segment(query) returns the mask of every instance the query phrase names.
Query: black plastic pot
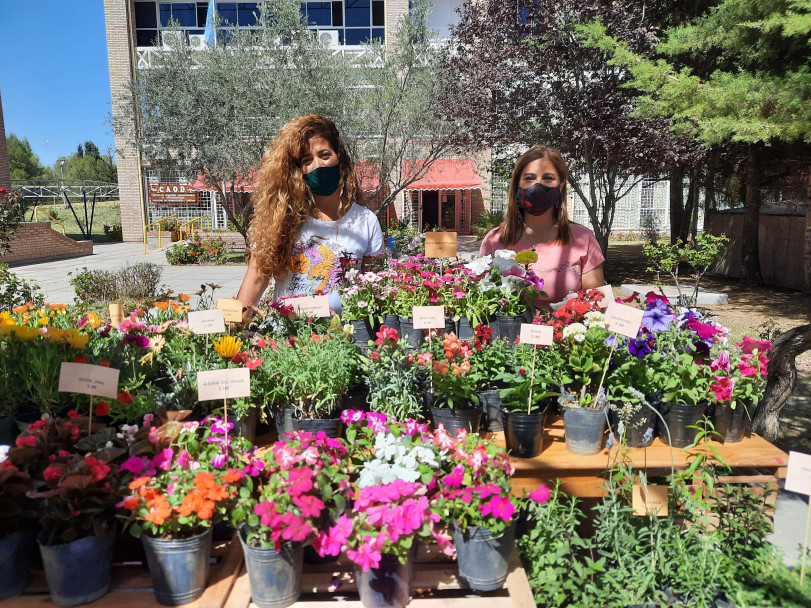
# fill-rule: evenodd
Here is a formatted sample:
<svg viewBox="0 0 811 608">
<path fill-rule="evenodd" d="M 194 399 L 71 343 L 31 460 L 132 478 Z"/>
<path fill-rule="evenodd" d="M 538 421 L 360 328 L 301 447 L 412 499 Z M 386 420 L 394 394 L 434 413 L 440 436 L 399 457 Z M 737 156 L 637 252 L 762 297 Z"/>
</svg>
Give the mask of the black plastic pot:
<svg viewBox="0 0 811 608">
<path fill-rule="evenodd" d="M 400 319 L 397 315 L 389 314 L 385 314 L 382 324 L 397 330 L 400 335 L 401 330 Z"/>
<path fill-rule="evenodd" d="M 514 457 L 529 458 L 539 455 L 543 449 L 543 430 L 547 411 L 545 407 L 539 411 L 528 413 L 518 413 L 503 409 L 503 416 L 506 445 Z"/>
<path fill-rule="evenodd" d="M 751 422 L 746 407 L 740 403 L 733 409 L 730 404 L 722 403 L 715 403 L 713 410 L 712 419 L 715 432 L 721 436 L 721 441 L 728 443 L 740 442 L 749 433 Z"/>
<path fill-rule="evenodd" d="M 413 324 L 413 319 L 404 317 L 399 317 L 400 333 L 401 338 L 405 338 L 409 346 L 415 348 L 419 347 L 424 337 L 424 331 L 421 329 L 414 329 Z"/>
<path fill-rule="evenodd" d="M 274 411 L 274 420 L 278 437 L 282 440 L 284 433 L 292 433 L 296 430 L 293 425 L 293 415 L 295 411 L 294 407 L 290 405 L 284 405 Z"/>
<path fill-rule="evenodd" d="M 489 528 L 468 528 L 464 533 L 454 528 L 453 533 L 453 540 L 456 551 L 460 579 L 471 589 L 479 591 L 493 591 L 501 588 L 506 580 L 509 558 L 514 544 L 515 532 L 515 520 L 506 529 L 502 536 L 495 538 Z"/>
<path fill-rule="evenodd" d="M 229 410 L 228 415 L 228 421 L 234 425 L 233 432 L 238 435 L 244 437 L 250 441 L 253 442 L 256 436 L 256 427 L 257 417 L 256 410 L 252 408 L 244 417 L 237 417 L 234 413 Z"/>
<path fill-rule="evenodd" d="M 36 540 L 36 532 L 32 530 L 22 529 L 0 538 L 0 600 L 15 596 L 23 591 L 30 581 L 31 575 L 31 566 L 34 561 L 37 549 Z"/>
<path fill-rule="evenodd" d="M 23 405 L 18 407 L 15 417 L 15 421 L 17 425 L 19 432 L 25 432 L 31 424 L 41 419 L 42 413 L 38 407 L 31 405 Z"/>
<path fill-rule="evenodd" d="M 61 545 L 47 545 L 39 544 L 46 578 L 52 601 L 59 606 L 73 606 L 90 603 L 104 596 L 109 590 L 113 557 L 113 546 L 115 535 L 110 532 L 103 537 L 89 536 Z"/>
<path fill-rule="evenodd" d="M 474 329 L 471 325 L 470 320 L 466 317 L 461 317 L 457 324 L 457 335 L 460 340 L 473 340 L 475 336 Z"/>
<path fill-rule="evenodd" d="M 657 423 L 658 433 L 662 441 L 671 446 L 681 448 L 689 446 L 694 442 L 698 432 L 698 428 L 688 428 L 698 426 L 701 422 L 707 408 L 707 404 L 687 405 L 661 402 L 659 408 L 665 422 L 659 419 Z"/>
<path fill-rule="evenodd" d="M 570 452 L 580 455 L 592 455 L 600 452 L 606 424 L 606 418 L 604 409 L 595 410 L 581 407 L 565 407 L 563 414 L 566 447 Z"/>
<path fill-rule="evenodd" d="M 403 608 L 409 603 L 410 595 L 410 583 L 413 559 L 410 555 L 405 564 L 401 563 L 397 556 L 384 554 L 381 559 L 378 567 L 365 572 L 360 568 L 356 566 L 355 575 L 361 602 L 365 608 Z"/>
<path fill-rule="evenodd" d="M 353 342 L 362 348 L 368 348 L 368 341 L 374 339 L 375 333 L 375 329 L 369 324 L 368 320 L 353 320 L 349 322 L 353 328 Z"/>
<path fill-rule="evenodd" d="M 8 445 L 13 446 L 16 438 L 19 433 L 19 429 L 15 420 L 11 418 L 0 418 L 0 445 Z"/>
<path fill-rule="evenodd" d="M 281 552 L 277 552 L 274 548 L 263 548 L 251 547 L 246 544 L 242 533 L 239 534 L 249 578 L 251 593 L 251 602 L 261 608 L 284 608 L 296 602 L 300 596 L 303 564 L 303 549 L 301 544 L 283 543 Z"/>
<path fill-rule="evenodd" d="M 328 438 L 337 438 L 341 435 L 342 421 L 338 418 L 314 419 L 303 419 L 293 418 L 293 424 L 295 431 L 304 431 L 309 432 L 315 435 L 322 430 Z"/>
<path fill-rule="evenodd" d="M 142 539 L 153 584 L 154 593 L 159 603 L 170 606 L 182 605 L 193 601 L 201 596 L 205 590 L 208 578 L 212 539 L 212 532 L 210 528 L 199 534 L 184 539 L 164 539 L 154 538 L 143 535 Z"/>
<path fill-rule="evenodd" d="M 630 416 L 628 420 L 625 420 L 624 430 L 624 434 L 621 438 L 618 430 L 620 417 L 617 411 L 612 409 L 609 410 L 609 420 L 612 430 L 617 438 L 621 440 L 623 444 L 632 447 L 646 447 L 650 446 L 657 435 L 656 431 L 658 415 L 648 406 L 643 404 L 639 410 Z"/>
<path fill-rule="evenodd" d="M 499 314 L 497 317 L 498 337 L 502 338 L 506 338 L 510 343 L 514 343 L 520 334 L 521 323 L 526 322 L 523 316 L 509 316 Z"/>
<path fill-rule="evenodd" d="M 479 431 L 482 414 L 482 408 L 478 407 L 465 409 L 457 408 L 437 407 L 431 406 L 430 410 L 434 428 L 438 428 L 439 424 L 442 424 L 447 432 L 455 436 L 458 429 L 463 428 L 470 433 L 476 433 Z"/>
<path fill-rule="evenodd" d="M 495 432 L 503 430 L 501 404 L 501 399 L 499 391 L 484 391 L 477 394 L 482 406 L 482 425 L 484 429 L 491 432 Z"/>
</svg>

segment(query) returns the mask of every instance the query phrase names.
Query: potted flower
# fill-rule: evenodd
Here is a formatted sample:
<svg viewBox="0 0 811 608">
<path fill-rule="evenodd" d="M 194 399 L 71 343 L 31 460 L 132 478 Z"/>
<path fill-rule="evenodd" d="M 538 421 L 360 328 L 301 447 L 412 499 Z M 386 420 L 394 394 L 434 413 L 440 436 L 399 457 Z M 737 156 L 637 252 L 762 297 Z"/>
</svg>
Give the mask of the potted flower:
<svg viewBox="0 0 811 608">
<path fill-rule="evenodd" d="M 750 406 L 756 406 L 765 389 L 766 378 L 768 371 L 768 353 L 772 346 L 771 342 L 754 340 L 745 336 L 742 342 L 736 343 L 742 352 L 732 355 L 727 351 L 723 351 L 709 364 L 713 375 L 709 388 L 714 404 L 713 419 L 714 429 L 721 437 L 724 442 L 737 442 L 742 440 L 747 428 L 747 419 L 751 421 Z"/>
<path fill-rule="evenodd" d="M 709 404 L 711 373 L 710 367 L 701 363 L 689 352 L 676 352 L 662 358 L 668 375 L 663 387 L 663 398 L 660 408 L 663 418 L 658 421 L 658 431 L 662 440 L 674 447 L 686 447 L 692 444 L 698 433 L 697 425 L 702 421 Z"/>
<path fill-rule="evenodd" d="M 361 273 L 354 269 L 350 269 L 345 274 L 341 284 L 340 295 L 342 304 L 341 319 L 350 323 L 353 329 L 353 337 L 357 345 L 365 347 L 374 334 L 382 316 L 381 311 L 379 290 L 382 279 L 378 274 L 373 272 Z"/>
<path fill-rule="evenodd" d="M 35 557 L 36 545 L 36 522 L 38 511 L 36 502 L 26 494 L 33 489 L 33 483 L 30 475 L 16 466 L 9 457 L 9 446 L 0 445 L 0 600 L 16 595 L 22 592 L 30 581 L 30 568 Z"/>
<path fill-rule="evenodd" d="M 456 550 L 460 577 L 470 588 L 480 591 L 490 591 L 500 588 L 506 579 L 508 562 L 514 543 L 516 513 L 526 500 L 513 495 L 509 480 L 514 470 L 506 453 L 488 440 L 460 430 L 455 438 L 441 428 L 434 431 L 434 441 L 446 454 L 441 477 L 438 481 L 438 490 L 432 504 L 433 510 L 451 529 Z M 549 490 L 542 486 L 529 494 L 529 499 L 544 502 L 549 498 Z"/>
<path fill-rule="evenodd" d="M 470 359 L 471 349 L 468 342 L 459 340 L 453 332 L 442 336 L 442 340 L 434 340 L 431 344 L 431 350 L 416 356 L 417 364 L 430 370 L 431 391 L 427 394 L 432 418 L 435 426 L 442 424 L 448 429 L 466 428 L 470 432 L 478 432 L 482 411 L 476 391 L 475 377 L 470 374 L 471 368 Z"/>
<path fill-rule="evenodd" d="M 407 341 L 400 338 L 396 329 L 382 325 L 376 335 L 376 340 L 369 342 L 370 352 L 360 360 L 363 379 L 370 393 L 368 399 L 370 411 L 382 413 L 397 420 L 421 417 L 423 409 L 424 382 L 419 367 L 413 364 L 414 355 L 406 351 Z"/>
<path fill-rule="evenodd" d="M 470 374 L 477 387 L 477 394 L 482 405 L 483 425 L 486 430 L 493 432 L 502 430 L 501 397 L 498 390 L 505 387 L 504 382 L 499 378 L 499 374 L 512 366 L 512 362 L 515 355 L 513 347 L 507 340 L 493 337 L 495 332 L 491 326 L 479 324 L 475 327 L 474 338 L 469 359 L 471 367 Z"/>
<path fill-rule="evenodd" d="M 344 495 L 349 485 L 345 467 L 346 448 L 341 440 L 328 438 L 322 433 L 317 436 L 301 431 L 288 442 L 277 442 L 259 459 L 254 452 L 249 453 L 235 508 L 231 512 L 231 519 L 241 541 L 250 582 L 252 602 L 262 608 L 282 608 L 296 602 L 300 594 L 304 545 L 313 540 L 317 532 L 324 529 L 344 512 L 346 501 Z"/>
<path fill-rule="evenodd" d="M 139 441 L 134 445 L 140 448 L 153 446 L 154 455 L 134 454 L 120 468 L 133 474 L 124 484 L 125 498 L 119 503 L 125 513 L 126 526 L 131 534 L 142 539 L 158 603 L 166 605 L 186 604 L 201 596 L 207 584 L 213 525 L 224 520 L 234 499 L 235 485 L 244 477 L 242 456 L 247 444 L 245 440 L 228 432 L 231 424 L 214 417 L 200 423 L 169 420 L 161 426 L 153 426 L 144 430 L 148 435 L 148 446 Z"/>
<path fill-rule="evenodd" d="M 557 348 L 522 347 L 516 354 L 516 366 L 500 373 L 497 377 L 505 385 L 499 392 L 501 398 L 506 445 L 513 455 L 524 458 L 537 456 L 543 450 L 543 429 L 548 409 L 549 398 L 561 394 L 557 392 L 551 392 L 548 388 L 556 386 L 555 375 L 562 367 L 563 361 Z"/>
</svg>

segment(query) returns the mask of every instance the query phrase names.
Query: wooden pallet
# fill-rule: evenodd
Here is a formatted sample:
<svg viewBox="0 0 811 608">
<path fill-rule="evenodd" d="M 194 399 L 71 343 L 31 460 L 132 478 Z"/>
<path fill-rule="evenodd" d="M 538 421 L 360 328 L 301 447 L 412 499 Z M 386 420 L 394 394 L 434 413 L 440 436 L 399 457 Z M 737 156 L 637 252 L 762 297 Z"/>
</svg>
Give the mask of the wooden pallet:
<svg viewBox="0 0 811 608">
<path fill-rule="evenodd" d="M 515 548 L 511 554 L 507 579 L 503 589 L 491 592 L 476 592 L 465 588 L 459 577 L 455 561 L 439 553 L 436 548 L 425 548 L 420 546 L 412 572 L 410 608 L 535 608 L 536 604 Z M 361 608 L 355 580 L 353 564 L 342 556 L 339 561 L 321 565 L 305 565 L 302 580 L 302 595 L 292 608 L 326 608 L 331 603 L 339 602 L 348 608 Z M 234 586 L 225 608 L 257 608 L 250 600 L 250 587 L 247 572 L 243 566 Z"/>
<path fill-rule="evenodd" d="M 131 554 L 122 561 L 118 559 L 113 565 L 111 587 L 108 594 L 88 605 L 99 608 L 146 608 L 159 606 L 152 589 L 152 580 L 147 566 L 142 559 Z M 213 544 L 208 586 L 201 597 L 187 606 L 195 608 L 223 608 L 228 599 L 238 575 L 243 566 L 243 555 L 239 540 L 234 536 L 230 541 L 217 542 Z M 43 571 L 34 569 L 32 582 L 21 595 L 2 601 L 3 608 L 30 608 L 34 606 L 50 607 L 55 606 L 51 600 Z M 122 552 L 117 551 L 117 556 Z"/>
</svg>

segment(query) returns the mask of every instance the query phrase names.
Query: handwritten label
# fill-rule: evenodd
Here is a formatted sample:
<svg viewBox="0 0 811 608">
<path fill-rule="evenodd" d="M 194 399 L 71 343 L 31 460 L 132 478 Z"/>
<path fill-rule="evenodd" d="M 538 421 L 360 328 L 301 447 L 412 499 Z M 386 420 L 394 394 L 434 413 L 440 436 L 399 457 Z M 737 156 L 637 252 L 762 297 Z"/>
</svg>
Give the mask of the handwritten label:
<svg viewBox="0 0 811 608">
<path fill-rule="evenodd" d="M 315 296 L 306 296 L 291 298 L 285 301 L 285 304 L 292 305 L 297 315 L 302 318 L 311 317 L 330 317 L 331 315 L 329 304 L 329 299 L 327 295 L 319 295 Z"/>
<path fill-rule="evenodd" d="M 457 232 L 427 232 L 425 235 L 425 256 L 431 258 L 452 258 L 457 256 Z"/>
<path fill-rule="evenodd" d="M 786 490 L 811 496 L 811 455 L 806 454 L 794 451 L 790 451 L 789 456 L 785 486 Z"/>
<path fill-rule="evenodd" d="M 219 309 L 211 309 L 202 311 L 188 312 L 188 319 L 189 327 L 195 334 L 204 334 L 223 333 L 225 329 L 223 311 Z"/>
<path fill-rule="evenodd" d="M 414 306 L 412 310 L 413 323 L 414 329 L 441 329 L 445 327 L 445 321 L 444 306 Z"/>
<path fill-rule="evenodd" d="M 231 398 L 250 397 L 250 370 L 246 368 L 232 368 L 219 370 L 201 371 L 197 373 L 198 391 L 198 401 L 205 401 Z"/>
<path fill-rule="evenodd" d="M 632 491 L 632 504 L 635 515 L 646 515 L 651 514 L 657 516 L 666 516 L 668 513 L 668 486 L 634 484 Z"/>
<path fill-rule="evenodd" d="M 117 327 L 123 322 L 124 318 L 124 314 L 123 307 L 121 303 L 112 303 L 108 306 L 111 320 L 111 324 L 113 327 Z"/>
<path fill-rule="evenodd" d="M 605 304 L 615 301 L 615 299 L 611 285 L 604 285 L 596 288 L 597 290 L 602 292 L 606 297 L 603 301 L 604 305 Z"/>
<path fill-rule="evenodd" d="M 607 329 L 633 339 L 635 339 L 641 325 L 644 310 L 631 307 L 613 301 L 609 303 L 605 313 L 605 318 Z"/>
<path fill-rule="evenodd" d="M 544 345 L 553 345 L 553 327 L 546 325 L 538 325 L 522 323 L 519 339 L 521 344 Z"/>
<path fill-rule="evenodd" d="M 222 310 L 224 321 L 228 323 L 233 322 L 238 323 L 242 321 L 242 311 L 243 305 L 240 300 L 231 298 L 218 298 L 217 308 Z"/>
<path fill-rule="evenodd" d="M 118 383 L 120 370 L 103 366 L 70 362 L 61 362 L 58 392 L 78 393 L 111 398 L 117 398 L 118 392 Z"/>
</svg>

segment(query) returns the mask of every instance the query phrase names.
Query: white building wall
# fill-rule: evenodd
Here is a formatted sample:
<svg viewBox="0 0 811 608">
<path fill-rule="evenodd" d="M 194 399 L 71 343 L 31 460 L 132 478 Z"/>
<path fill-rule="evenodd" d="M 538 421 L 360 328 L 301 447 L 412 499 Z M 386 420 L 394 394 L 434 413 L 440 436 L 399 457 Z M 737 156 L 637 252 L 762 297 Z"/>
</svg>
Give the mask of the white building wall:
<svg viewBox="0 0 811 608">
<path fill-rule="evenodd" d="M 436 31 L 439 39 L 449 38 L 450 34 L 450 26 L 459 22 L 459 16 L 456 10 L 464 4 L 464 0 L 433 0 L 433 10 L 428 19 L 428 24 L 429 28 Z"/>
</svg>

